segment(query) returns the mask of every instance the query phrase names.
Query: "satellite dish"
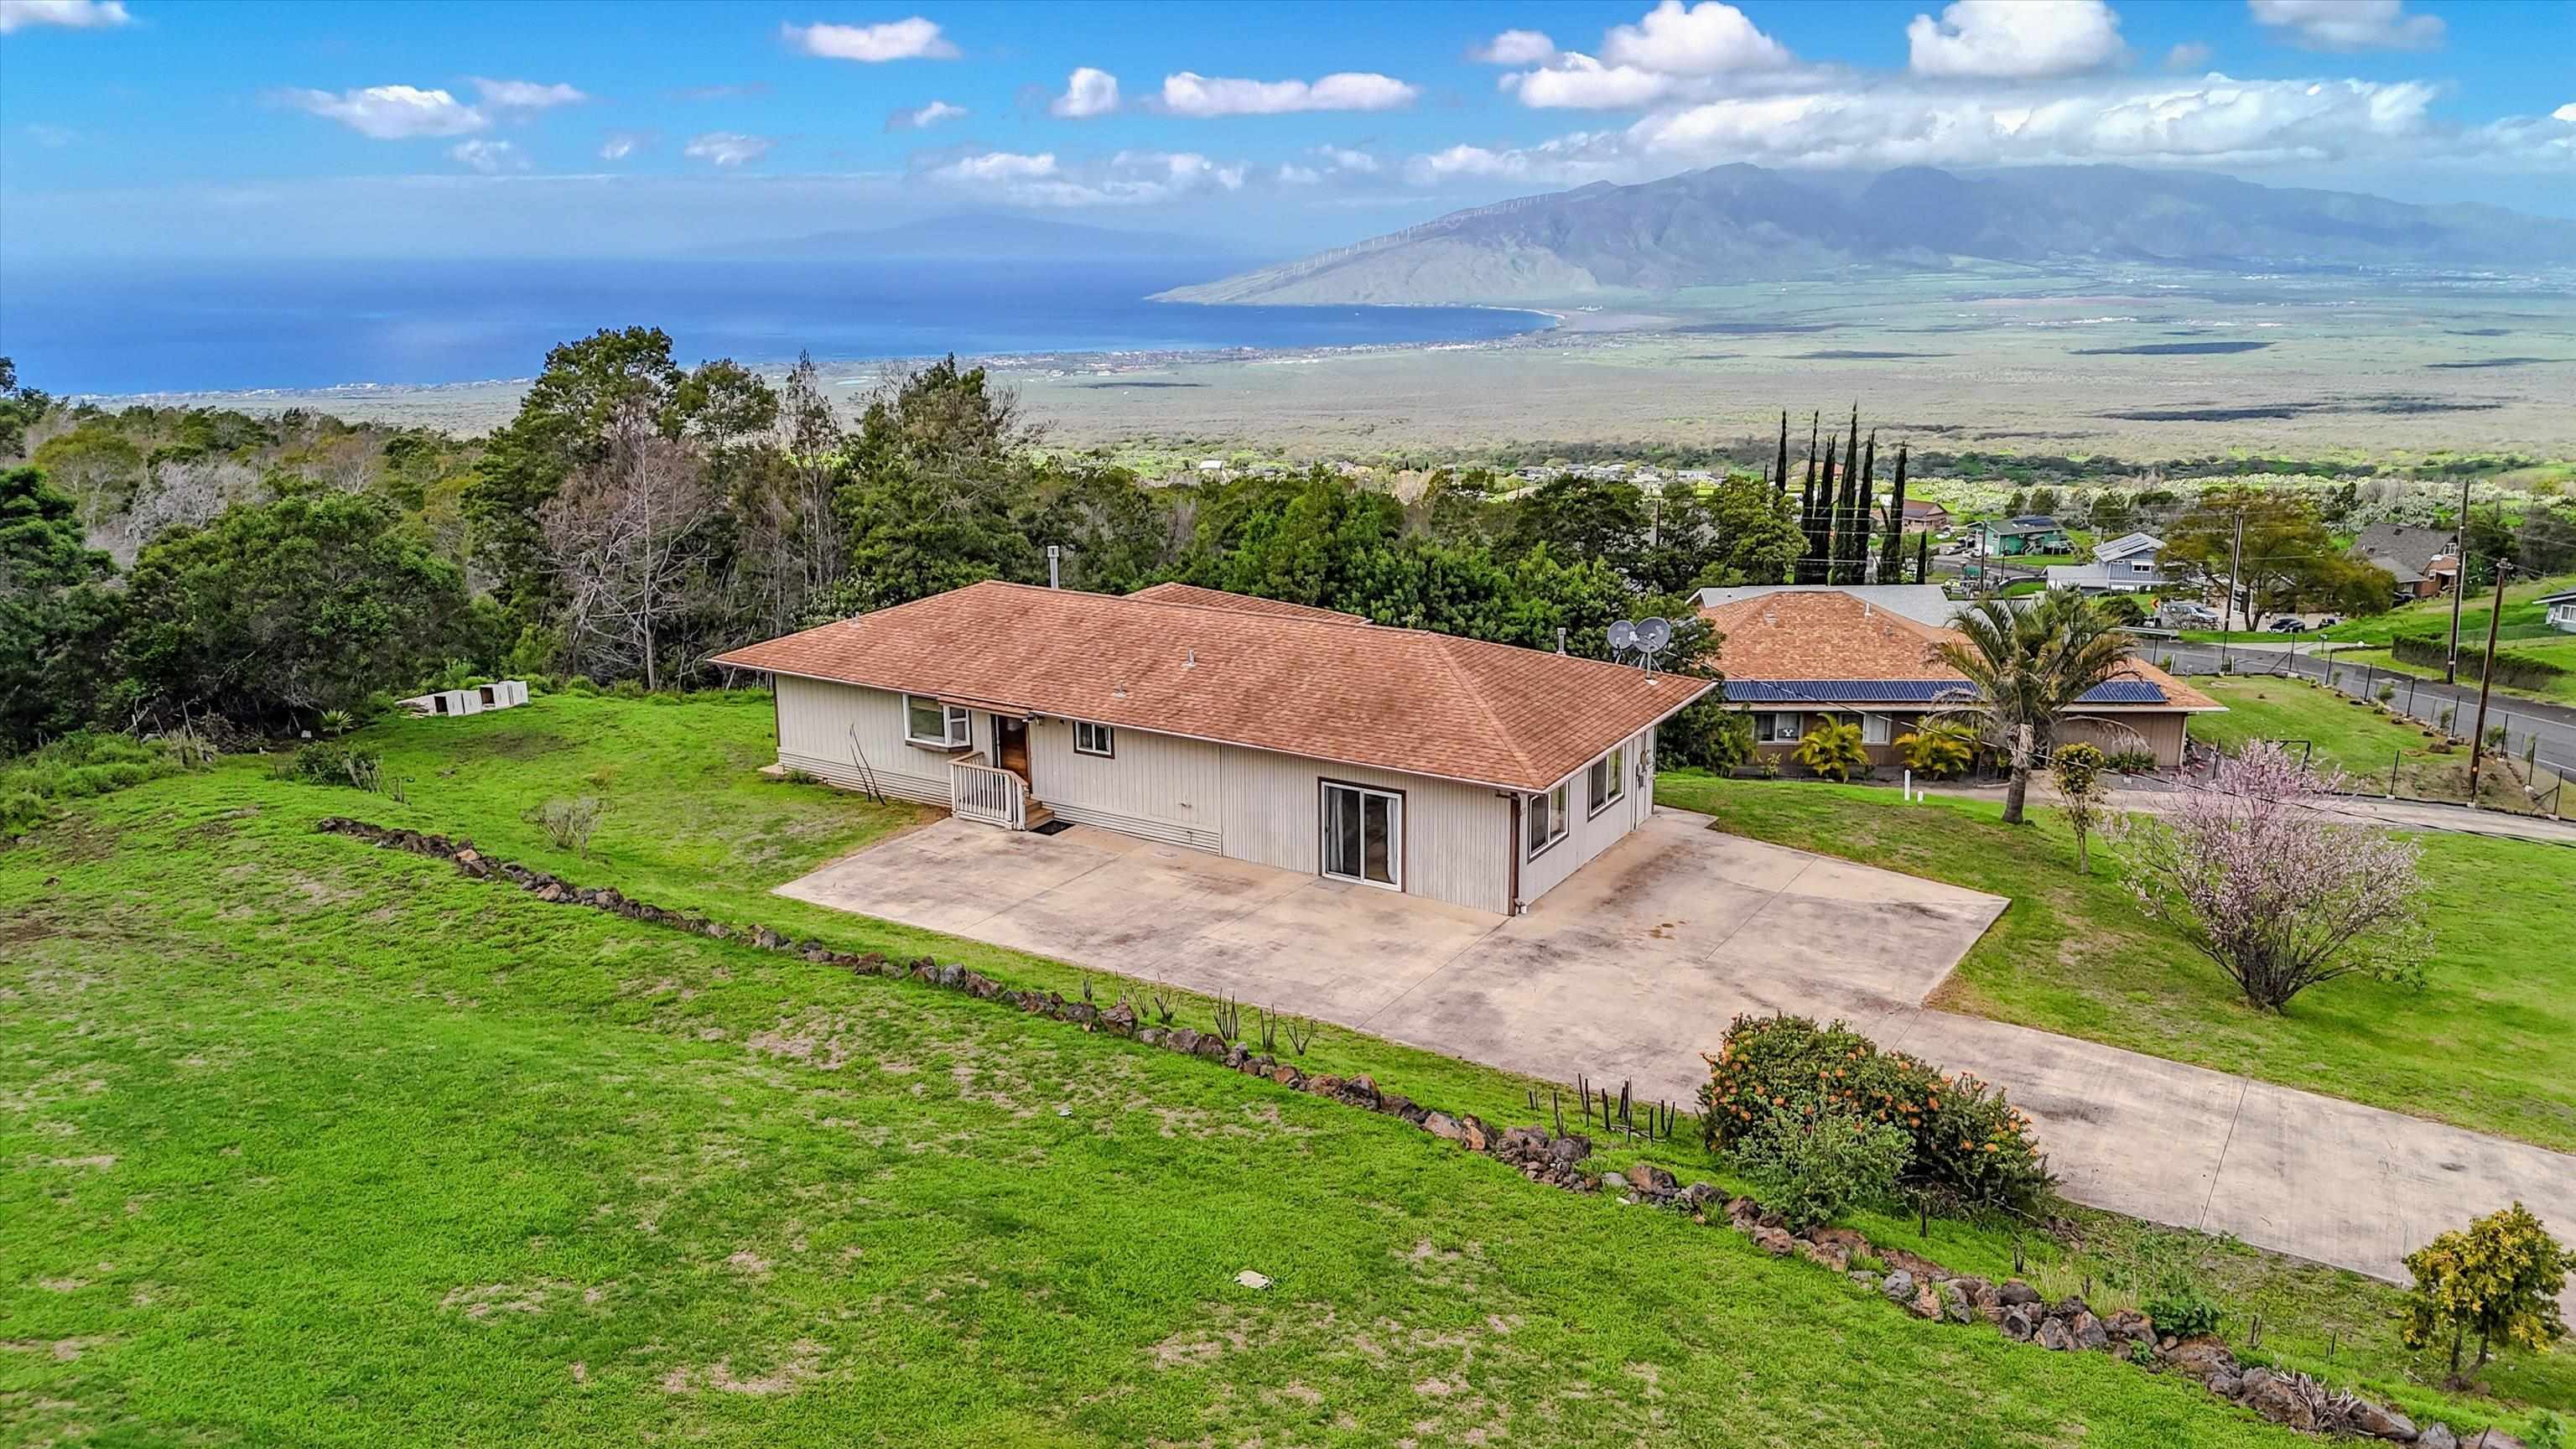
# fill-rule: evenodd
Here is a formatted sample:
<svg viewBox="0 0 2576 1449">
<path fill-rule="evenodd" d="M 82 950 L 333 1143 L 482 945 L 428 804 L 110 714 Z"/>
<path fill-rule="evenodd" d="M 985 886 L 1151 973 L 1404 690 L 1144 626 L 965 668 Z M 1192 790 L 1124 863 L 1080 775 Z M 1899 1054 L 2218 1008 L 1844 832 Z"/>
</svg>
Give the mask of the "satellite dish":
<svg viewBox="0 0 2576 1449">
<path fill-rule="evenodd" d="M 1658 617 L 1638 621 L 1634 633 L 1634 647 L 1650 655 L 1659 652 L 1671 642 L 1672 626 L 1668 620 Z"/>
<path fill-rule="evenodd" d="M 1638 625 L 1633 621 L 1623 619 L 1609 625 L 1607 631 L 1607 643 L 1615 653 L 1638 647 Z"/>
</svg>

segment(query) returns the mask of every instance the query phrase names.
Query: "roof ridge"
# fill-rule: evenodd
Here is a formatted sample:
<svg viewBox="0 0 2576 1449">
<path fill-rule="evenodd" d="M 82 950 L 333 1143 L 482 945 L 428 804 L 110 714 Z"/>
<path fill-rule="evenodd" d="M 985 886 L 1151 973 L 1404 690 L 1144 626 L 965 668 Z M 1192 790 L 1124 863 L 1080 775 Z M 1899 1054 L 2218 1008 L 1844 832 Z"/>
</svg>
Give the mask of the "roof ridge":
<svg viewBox="0 0 2576 1449">
<path fill-rule="evenodd" d="M 1538 772 L 1517 738 L 1505 728 L 1500 717 L 1482 690 L 1462 666 L 1448 645 L 1460 641 L 1456 637 L 1419 630 L 1438 643 L 1434 650 L 1491 728 L 1493 737 L 1503 743 L 1523 770 L 1533 776 Z"/>
</svg>

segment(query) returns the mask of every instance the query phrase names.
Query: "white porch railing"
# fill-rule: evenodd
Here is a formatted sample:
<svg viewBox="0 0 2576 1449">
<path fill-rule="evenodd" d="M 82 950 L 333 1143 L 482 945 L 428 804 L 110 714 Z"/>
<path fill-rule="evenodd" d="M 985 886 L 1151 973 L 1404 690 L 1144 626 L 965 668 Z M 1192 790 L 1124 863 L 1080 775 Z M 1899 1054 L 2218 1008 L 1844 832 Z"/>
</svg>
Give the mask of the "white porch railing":
<svg viewBox="0 0 2576 1449">
<path fill-rule="evenodd" d="M 1016 773 L 989 765 L 985 753 L 978 751 L 951 760 L 952 811 L 957 817 L 1017 830 L 1025 828 L 1026 810 L 1026 786 Z"/>
</svg>

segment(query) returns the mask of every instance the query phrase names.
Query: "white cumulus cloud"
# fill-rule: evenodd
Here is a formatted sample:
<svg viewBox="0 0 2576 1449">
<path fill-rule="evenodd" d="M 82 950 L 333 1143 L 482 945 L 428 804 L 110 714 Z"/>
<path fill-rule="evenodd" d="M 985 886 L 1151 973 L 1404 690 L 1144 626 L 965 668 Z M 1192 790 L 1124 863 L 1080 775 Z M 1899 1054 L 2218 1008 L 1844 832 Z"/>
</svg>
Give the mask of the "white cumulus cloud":
<svg viewBox="0 0 2576 1449">
<path fill-rule="evenodd" d="M 0 0 L 0 35 L 26 28 L 49 26 L 77 29 L 106 29 L 128 25 L 132 19 L 121 0 Z"/>
<path fill-rule="evenodd" d="M 598 152 L 599 160 L 614 162 L 625 160 L 649 144 L 652 138 L 644 133 L 629 131 L 615 131 L 607 134 Z"/>
<path fill-rule="evenodd" d="M 1282 185 L 1308 186 L 1320 184 L 1324 178 L 1323 173 L 1317 169 L 1293 163 L 1282 163 L 1278 169 L 1278 179 Z"/>
<path fill-rule="evenodd" d="M 1061 117 L 1079 119 L 1099 116 L 1116 110 L 1119 104 L 1119 84 L 1114 74 L 1092 67 L 1078 67 L 1069 74 L 1065 92 L 1051 100 L 1048 108 L 1051 114 Z"/>
<path fill-rule="evenodd" d="M 2167 53 L 2163 62 L 2164 68 L 2170 71 L 2191 71 L 2205 67 L 2212 53 L 2210 45 L 2197 42 L 2185 42 L 2174 45 Z"/>
<path fill-rule="evenodd" d="M 1557 47 L 1548 35 L 1534 30 L 1512 29 L 1501 32 L 1470 51 L 1470 58 L 1481 63 L 1511 66 L 1542 64 L 1553 58 Z"/>
<path fill-rule="evenodd" d="M 1376 174 L 1380 169 L 1378 158 L 1369 152 L 1351 148 L 1336 147 L 1328 144 L 1313 148 L 1313 154 L 1323 159 L 1335 170 L 1361 174 Z"/>
<path fill-rule="evenodd" d="M 927 128 L 948 120 L 959 119 L 971 114 L 968 108 L 934 98 L 924 106 L 898 109 L 888 115 L 885 125 L 887 131 Z"/>
<path fill-rule="evenodd" d="M 2445 24 L 2436 16 L 2406 13 L 2402 0 L 2248 0 L 2252 19 L 2298 47 L 2313 50 L 2339 52 L 2367 50 L 2422 50 L 2440 47 L 2445 37 Z"/>
<path fill-rule="evenodd" d="M 526 169 L 526 162 L 513 142 L 478 139 L 463 141 L 450 149 L 448 156 L 480 174 L 493 175 L 506 170 Z"/>
<path fill-rule="evenodd" d="M 766 137 L 721 131 L 704 133 L 692 138 L 683 149 L 683 156 L 708 161 L 719 167 L 737 167 L 759 159 L 773 147 L 775 141 Z"/>
<path fill-rule="evenodd" d="M 2094 70 L 2117 61 L 2124 52 L 2117 16 L 2103 0 L 1952 0 L 1937 22 L 1929 15 L 1917 14 L 1907 28 L 1910 68 L 1915 74 L 1933 77 L 2027 78 L 2065 75 Z"/>
<path fill-rule="evenodd" d="M 312 89 L 290 89 L 277 94 L 284 103 L 328 119 L 335 120 L 372 139 L 389 140 L 460 135 L 484 129 L 490 124 L 484 114 L 444 89 L 397 84 L 346 90 L 336 93 Z"/>
<path fill-rule="evenodd" d="M 1791 62 L 1791 52 L 1756 27 L 1736 6 L 1712 0 L 1685 7 L 1681 0 L 1664 0 L 1635 24 L 1616 26 L 1605 35 L 1602 55 L 1615 66 L 1686 75 L 1706 75 L 1781 67 Z"/>
<path fill-rule="evenodd" d="M 535 111 L 584 102 L 591 98 L 586 93 L 569 84 L 536 82 L 475 77 L 473 82 L 484 105 L 503 110 Z"/>
<path fill-rule="evenodd" d="M 876 63 L 908 59 L 954 59 L 960 54 L 956 46 L 943 37 L 940 26 L 925 18 L 917 16 L 874 25 L 815 24 L 803 26 L 783 23 L 781 33 L 788 44 L 806 54 L 818 57 Z"/>
<path fill-rule="evenodd" d="M 1151 204 L 1198 192 L 1240 190 L 1250 171 L 1244 164 L 1220 164 L 1199 153 L 1132 150 L 1077 165 L 1066 165 L 1053 153 L 986 152 L 956 159 L 925 173 L 932 182 L 1022 206 L 1070 208 Z"/>
<path fill-rule="evenodd" d="M 1419 87 L 1381 74 L 1354 72 L 1330 74 L 1310 83 L 1302 80 L 1265 81 L 1207 77 L 1186 71 L 1165 76 L 1161 98 L 1164 108 L 1172 113 L 1197 117 L 1320 111 L 1380 111 L 1408 107 L 1419 95 Z"/>
<path fill-rule="evenodd" d="M 1527 72 L 1508 74 L 1500 78 L 1501 89 L 1515 93 L 1523 104 L 1534 108 L 1633 109 L 1646 106 L 1673 93 L 1677 79 L 1668 73 L 1626 65 L 1605 66 L 1593 57 L 1577 52 L 1565 52 L 1551 65 Z"/>
</svg>

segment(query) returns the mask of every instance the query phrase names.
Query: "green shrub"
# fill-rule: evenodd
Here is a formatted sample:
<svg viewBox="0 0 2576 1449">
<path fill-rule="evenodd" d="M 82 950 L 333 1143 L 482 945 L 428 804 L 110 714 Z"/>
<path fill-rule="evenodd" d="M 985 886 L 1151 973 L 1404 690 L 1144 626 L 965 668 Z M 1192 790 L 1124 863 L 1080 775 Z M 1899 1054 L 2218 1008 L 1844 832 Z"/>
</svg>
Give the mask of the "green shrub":
<svg viewBox="0 0 2576 1449">
<path fill-rule="evenodd" d="M 2102 767 L 2119 774 L 2151 774 L 2157 767 L 2157 761 L 2153 751 L 2141 748 L 2127 748 L 2106 753 Z"/>
<path fill-rule="evenodd" d="M 607 692 L 613 697 L 623 699 L 641 699 L 648 693 L 639 679 L 627 678 L 616 681 Z"/>
<path fill-rule="evenodd" d="M 213 760 L 214 752 L 196 735 L 144 740 L 121 734 L 76 732 L 0 764 L 0 831 L 21 832 L 42 823 L 63 802 L 108 794 Z"/>
<path fill-rule="evenodd" d="M 1908 768 L 1916 774 L 1935 779 L 1952 778 L 1965 773 L 1974 762 L 1979 742 L 1975 731 L 1963 723 L 1953 720 L 1935 720 L 1897 738 L 1896 743 Z"/>
<path fill-rule="evenodd" d="M 1864 745 L 1862 728 L 1858 723 L 1828 718 L 1821 721 L 1803 736 L 1793 753 L 1797 762 L 1823 778 L 1839 782 L 1848 780 L 1854 772 L 1868 774 L 1871 764 Z"/>
<path fill-rule="evenodd" d="M 335 742 L 316 741 L 301 746 L 280 770 L 281 777 L 310 784 L 349 787 L 372 791 L 378 790 L 382 785 L 381 758 L 375 751 L 355 750 Z"/>
<path fill-rule="evenodd" d="M 2158 1333 L 2184 1339 L 2216 1335 L 2224 1321 L 2224 1313 L 2202 1290 L 2196 1277 L 2178 1268 L 2160 1279 L 2140 1301 L 2140 1307 L 2154 1323 Z"/>
<path fill-rule="evenodd" d="M 1965 1073 L 1950 1078 L 1911 1055 L 1885 1051 L 1840 1021 L 1821 1028 L 1809 1017 L 1735 1017 L 1700 1094 L 1704 1134 L 1710 1149 L 1730 1151 L 1777 1109 L 1811 1116 L 1841 1110 L 1903 1130 L 1910 1137 L 1911 1157 L 1900 1181 L 1948 1196 L 1967 1206 L 2002 1206 L 2026 1212 L 2039 1208 L 2052 1184 L 2025 1115 L 2010 1106 L 2001 1093 Z"/>
<path fill-rule="evenodd" d="M 1828 1221 L 1854 1206 L 1886 1202 L 1911 1158 L 1911 1141 L 1903 1130 L 1836 1108 L 1812 1115 L 1787 1107 L 1774 1107 L 1740 1138 L 1734 1150 L 1734 1162 L 1754 1186 L 1756 1199 L 1798 1231 Z"/>
</svg>

